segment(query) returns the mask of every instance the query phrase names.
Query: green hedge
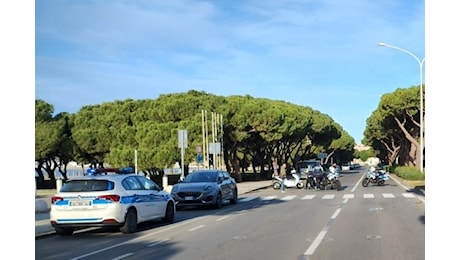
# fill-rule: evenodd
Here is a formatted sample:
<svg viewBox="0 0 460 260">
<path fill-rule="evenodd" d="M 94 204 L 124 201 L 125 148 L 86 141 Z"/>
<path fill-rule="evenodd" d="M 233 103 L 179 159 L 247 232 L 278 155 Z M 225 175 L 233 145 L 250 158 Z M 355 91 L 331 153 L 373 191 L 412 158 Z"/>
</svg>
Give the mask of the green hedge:
<svg viewBox="0 0 460 260">
<path fill-rule="evenodd" d="M 397 176 L 406 180 L 415 181 L 424 181 L 425 179 L 425 174 L 420 171 L 421 170 L 415 167 L 405 166 L 396 166 L 393 171 L 389 171 L 396 174 Z"/>
</svg>

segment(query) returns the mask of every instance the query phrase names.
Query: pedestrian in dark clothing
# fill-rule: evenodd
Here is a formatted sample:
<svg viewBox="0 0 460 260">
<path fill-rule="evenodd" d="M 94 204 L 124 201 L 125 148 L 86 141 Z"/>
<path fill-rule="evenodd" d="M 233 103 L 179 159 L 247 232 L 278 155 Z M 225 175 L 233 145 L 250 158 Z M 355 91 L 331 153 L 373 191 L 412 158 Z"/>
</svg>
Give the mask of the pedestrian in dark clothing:
<svg viewBox="0 0 460 260">
<path fill-rule="evenodd" d="M 279 177 L 282 179 L 281 184 L 281 192 L 284 193 L 285 191 L 285 184 L 284 184 L 286 177 L 286 163 L 283 163 L 281 167 L 280 168 Z"/>
</svg>

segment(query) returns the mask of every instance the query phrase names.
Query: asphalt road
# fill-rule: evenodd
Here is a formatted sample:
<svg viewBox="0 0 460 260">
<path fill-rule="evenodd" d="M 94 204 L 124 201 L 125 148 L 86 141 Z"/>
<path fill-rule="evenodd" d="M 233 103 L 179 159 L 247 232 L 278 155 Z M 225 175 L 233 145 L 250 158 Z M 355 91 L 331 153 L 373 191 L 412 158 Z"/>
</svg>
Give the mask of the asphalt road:
<svg viewBox="0 0 460 260">
<path fill-rule="evenodd" d="M 167 225 L 155 222 L 145 224 L 140 231 L 133 234 L 125 235 L 113 230 L 96 229 L 79 232 L 67 238 L 55 235 L 36 239 L 36 259 L 267 259 L 398 259 L 424 259 L 425 245 L 425 211 L 424 196 L 396 179 L 392 178 L 383 186 L 361 187 L 360 182 L 364 172 L 351 171 L 340 177 L 344 189 L 340 191 L 331 190 L 323 191 L 291 188 L 284 193 L 270 188 L 259 188 L 240 195 L 239 202 L 235 205 L 228 204 L 218 211 L 198 208 L 187 208 L 178 212 L 174 223 Z"/>
</svg>

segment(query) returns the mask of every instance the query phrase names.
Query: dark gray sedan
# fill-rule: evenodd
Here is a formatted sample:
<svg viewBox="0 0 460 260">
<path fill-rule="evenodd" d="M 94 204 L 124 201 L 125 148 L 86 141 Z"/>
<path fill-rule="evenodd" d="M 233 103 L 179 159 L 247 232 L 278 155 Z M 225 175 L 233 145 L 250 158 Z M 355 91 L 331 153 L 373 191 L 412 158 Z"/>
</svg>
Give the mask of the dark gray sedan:
<svg viewBox="0 0 460 260">
<path fill-rule="evenodd" d="M 236 204 L 238 200 L 238 193 L 236 181 L 230 176 L 228 172 L 220 170 L 198 170 L 187 175 L 184 180 L 174 185 L 171 191 L 171 194 L 176 202 L 176 209 L 179 209 L 185 206 L 212 206 L 215 208 L 221 208 L 224 202 L 228 200 L 232 204 Z"/>
</svg>

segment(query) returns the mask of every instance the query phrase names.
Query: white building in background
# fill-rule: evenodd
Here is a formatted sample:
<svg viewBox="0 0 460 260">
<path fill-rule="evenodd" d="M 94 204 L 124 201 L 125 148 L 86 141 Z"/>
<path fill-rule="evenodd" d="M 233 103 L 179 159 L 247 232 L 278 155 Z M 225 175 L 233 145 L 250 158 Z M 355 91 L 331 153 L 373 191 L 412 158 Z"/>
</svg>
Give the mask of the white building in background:
<svg viewBox="0 0 460 260">
<path fill-rule="evenodd" d="M 359 151 L 368 150 L 371 148 L 371 147 L 363 145 L 364 144 L 355 144 L 354 149 Z"/>
<path fill-rule="evenodd" d="M 380 164 L 380 159 L 376 157 L 370 157 L 366 160 L 365 164 L 372 166 L 378 166 L 376 165 Z"/>
</svg>

